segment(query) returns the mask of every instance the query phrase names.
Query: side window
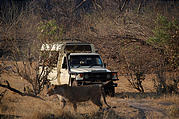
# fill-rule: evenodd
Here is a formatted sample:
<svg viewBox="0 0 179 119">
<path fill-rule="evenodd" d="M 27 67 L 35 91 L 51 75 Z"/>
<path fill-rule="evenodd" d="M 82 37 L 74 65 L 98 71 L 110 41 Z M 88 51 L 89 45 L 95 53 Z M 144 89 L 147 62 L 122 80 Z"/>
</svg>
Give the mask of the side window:
<svg viewBox="0 0 179 119">
<path fill-rule="evenodd" d="M 62 67 L 62 69 L 67 69 L 67 66 L 66 57 L 64 57 Z"/>
</svg>

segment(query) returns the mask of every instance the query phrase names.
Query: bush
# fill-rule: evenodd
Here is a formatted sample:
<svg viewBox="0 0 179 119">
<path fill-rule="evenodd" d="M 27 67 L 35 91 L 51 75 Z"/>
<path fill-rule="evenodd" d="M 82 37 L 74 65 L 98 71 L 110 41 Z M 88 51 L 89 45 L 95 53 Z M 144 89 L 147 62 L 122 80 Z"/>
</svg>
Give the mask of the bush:
<svg viewBox="0 0 179 119">
<path fill-rule="evenodd" d="M 171 20 L 170 20 L 164 16 L 158 16 L 156 20 L 155 21 L 155 25 L 156 25 L 153 31 L 153 37 L 150 37 L 148 41 L 148 43 L 152 45 L 157 48 L 161 49 L 164 52 L 162 52 L 165 57 L 165 65 L 167 65 L 170 69 L 175 70 L 177 70 L 179 65 L 179 51 L 178 53 L 179 47 L 179 39 L 178 41 L 179 35 L 179 23 L 174 18 Z"/>
<path fill-rule="evenodd" d="M 179 82 L 178 75 L 173 76 L 169 78 L 169 77 L 166 76 L 166 74 L 169 70 L 172 75 L 177 73 L 179 69 L 179 51 L 178 53 L 179 47 L 179 24 L 174 18 L 172 19 L 168 19 L 167 17 L 163 16 L 158 16 L 156 20 L 155 21 L 155 27 L 153 31 L 153 37 L 150 37 L 148 41 L 149 44 L 160 50 L 161 55 L 163 58 L 163 60 L 157 72 L 156 73 L 157 79 L 155 83 L 155 85 L 157 93 L 177 93 L 177 86 Z M 172 82 L 173 83 L 168 83 L 168 82 Z M 156 84 L 157 81 L 157 86 Z"/>
</svg>

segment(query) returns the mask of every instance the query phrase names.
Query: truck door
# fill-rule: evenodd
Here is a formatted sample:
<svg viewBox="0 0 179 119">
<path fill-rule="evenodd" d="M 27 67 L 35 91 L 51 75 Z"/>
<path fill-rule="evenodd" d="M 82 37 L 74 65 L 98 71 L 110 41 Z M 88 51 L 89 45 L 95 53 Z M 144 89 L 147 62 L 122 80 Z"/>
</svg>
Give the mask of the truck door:
<svg viewBox="0 0 179 119">
<path fill-rule="evenodd" d="M 61 66 L 60 79 L 60 83 L 63 84 L 69 84 L 69 75 L 67 65 L 66 57 L 63 57 L 62 61 L 63 61 Z"/>
</svg>

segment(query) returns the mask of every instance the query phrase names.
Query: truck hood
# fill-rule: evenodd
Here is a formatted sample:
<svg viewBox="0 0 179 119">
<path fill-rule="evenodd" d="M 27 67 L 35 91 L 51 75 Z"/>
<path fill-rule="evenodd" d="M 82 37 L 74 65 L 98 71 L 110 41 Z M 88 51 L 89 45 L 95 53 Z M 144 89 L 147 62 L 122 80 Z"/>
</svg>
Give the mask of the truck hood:
<svg viewBox="0 0 179 119">
<path fill-rule="evenodd" d="M 76 73 L 80 73 L 93 72 L 97 73 L 98 72 L 111 72 L 111 71 L 105 68 L 99 67 L 96 67 L 92 68 L 71 68 L 71 72 Z"/>
</svg>

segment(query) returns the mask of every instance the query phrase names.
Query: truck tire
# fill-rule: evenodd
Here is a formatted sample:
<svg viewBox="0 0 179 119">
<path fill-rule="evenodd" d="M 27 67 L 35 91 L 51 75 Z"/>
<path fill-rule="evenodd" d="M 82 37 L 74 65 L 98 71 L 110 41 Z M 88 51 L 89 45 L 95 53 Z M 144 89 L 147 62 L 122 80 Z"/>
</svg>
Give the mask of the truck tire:
<svg viewBox="0 0 179 119">
<path fill-rule="evenodd" d="M 107 94 L 111 97 L 114 97 L 115 93 L 115 91 L 114 87 L 110 87 L 109 89 L 108 87 L 108 93 L 110 94 Z"/>
<path fill-rule="evenodd" d="M 105 89 L 106 96 L 107 95 L 111 97 L 114 97 L 115 93 L 115 88 L 113 86 L 113 82 L 109 83 L 108 85 L 106 85 L 104 89 Z"/>
</svg>

